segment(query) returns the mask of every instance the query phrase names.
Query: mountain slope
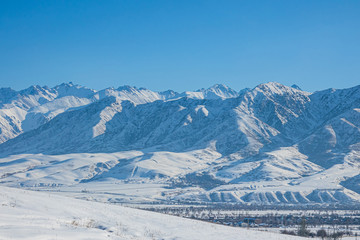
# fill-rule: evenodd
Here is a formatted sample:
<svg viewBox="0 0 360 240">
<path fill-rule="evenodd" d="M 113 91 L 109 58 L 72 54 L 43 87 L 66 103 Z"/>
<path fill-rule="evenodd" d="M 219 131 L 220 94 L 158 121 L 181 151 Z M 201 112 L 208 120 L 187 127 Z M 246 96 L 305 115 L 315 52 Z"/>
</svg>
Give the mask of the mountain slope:
<svg viewBox="0 0 360 240">
<path fill-rule="evenodd" d="M 130 102 L 121 100 L 115 97 L 109 97 L 81 109 L 68 112 L 58 116 L 48 123 L 33 131 L 24 134 L 19 137 L 0 145 L 1 152 L 10 154 L 26 152 L 30 153 L 46 153 L 93 152 L 104 152 L 134 149 L 139 149 L 158 146 L 162 149 L 181 151 L 191 148 L 203 148 L 214 142 L 218 151 L 224 154 L 239 151 L 242 147 L 244 151 L 256 151 L 265 144 L 270 142 L 270 139 L 278 133 L 277 131 L 255 117 L 246 115 L 236 107 L 239 99 L 219 100 L 206 100 L 186 99 L 164 102 L 156 102 L 137 106 Z"/>
<path fill-rule="evenodd" d="M 0 91 L 0 99 L 5 99 L 0 102 L 0 143 L 4 142 L 17 136 L 22 133 L 36 128 L 47 122 L 57 115 L 71 108 L 88 104 L 92 101 L 86 98 L 91 96 L 95 92 L 92 90 L 69 83 L 70 84 L 62 84 L 53 88 L 34 86 L 18 92 L 11 90 L 11 94 L 7 91 Z"/>
<path fill-rule="evenodd" d="M 35 129 L 46 123 L 59 114 L 112 96 L 124 101 L 127 100 L 132 102 L 137 105 L 160 100 L 176 99 L 185 96 L 202 99 L 207 98 L 229 98 L 238 96 L 235 91 L 224 85 L 216 85 L 208 89 L 200 90 L 196 92 L 189 92 L 180 94 L 170 90 L 162 92 L 156 92 L 143 88 L 139 88 L 128 86 L 123 86 L 116 89 L 109 88 L 99 91 L 94 90 L 74 84 L 70 83 L 64 83 L 53 88 L 36 86 L 17 92 L 9 88 L 0 88 L 0 143 L 4 142 L 17 136 L 22 133 Z"/>
<path fill-rule="evenodd" d="M 158 213 L 119 206 L 75 199 L 31 191 L 26 191 L 1 187 L 0 204 L 1 213 L 0 218 L 0 234 L 3 239 L 95 239 L 188 239 L 236 239 L 240 240 L 245 239 L 254 239 L 265 238 L 271 240 L 280 238 L 285 240 L 296 239 L 300 239 L 299 237 L 232 227 L 209 223 L 162 214 Z"/>
</svg>

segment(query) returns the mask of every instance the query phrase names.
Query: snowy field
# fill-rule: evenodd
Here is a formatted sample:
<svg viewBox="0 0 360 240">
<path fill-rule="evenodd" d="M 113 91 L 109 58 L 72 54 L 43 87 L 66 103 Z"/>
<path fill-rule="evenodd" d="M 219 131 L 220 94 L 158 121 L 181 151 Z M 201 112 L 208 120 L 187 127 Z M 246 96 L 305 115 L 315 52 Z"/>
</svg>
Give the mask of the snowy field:
<svg viewBox="0 0 360 240">
<path fill-rule="evenodd" d="M 208 240 L 212 239 L 216 240 L 223 239 L 265 239 L 269 240 L 284 239 L 300 239 L 302 238 L 272 233 L 230 227 L 182 218 L 141 210 L 133 209 L 115 205 L 81 200 L 64 197 L 51 194 L 4 187 L 0 187 L 0 239 L 117 239 L 204 239 Z"/>
</svg>

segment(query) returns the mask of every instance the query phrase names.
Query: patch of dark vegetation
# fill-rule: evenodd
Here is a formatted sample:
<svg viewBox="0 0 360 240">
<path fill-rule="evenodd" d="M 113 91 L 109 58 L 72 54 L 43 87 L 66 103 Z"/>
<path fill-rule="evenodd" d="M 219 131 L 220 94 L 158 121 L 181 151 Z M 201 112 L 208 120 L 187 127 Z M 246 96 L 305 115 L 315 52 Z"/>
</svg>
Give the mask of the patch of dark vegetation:
<svg viewBox="0 0 360 240">
<path fill-rule="evenodd" d="M 360 214 L 359 210 L 349 210 L 345 212 L 331 210 L 303 211 L 293 211 L 281 213 L 278 211 L 269 211 L 262 209 L 258 209 L 252 213 L 249 209 L 223 208 L 218 208 L 214 206 L 180 206 L 153 207 L 145 208 L 145 210 L 154 211 L 166 214 L 199 220 L 236 227 L 255 228 L 262 229 L 266 228 L 279 229 L 282 234 L 285 234 L 310 238 L 319 238 L 328 240 L 332 239 L 334 240 L 341 239 L 345 236 L 357 236 L 360 226 Z"/>
<path fill-rule="evenodd" d="M 217 179 L 213 176 L 207 173 L 191 173 L 184 176 L 175 179 L 171 179 L 171 182 L 168 188 L 181 188 L 197 186 L 202 188 L 206 190 L 210 190 L 216 187 L 227 184 L 225 182 Z"/>
<path fill-rule="evenodd" d="M 333 240 L 342 239 L 344 235 L 345 236 L 353 236 L 353 233 L 349 231 L 347 232 L 343 231 L 339 231 L 330 233 L 323 229 L 321 229 L 316 232 L 316 233 L 308 231 L 300 233 L 301 232 L 296 233 L 295 231 L 285 230 L 280 231 L 280 233 L 288 235 L 299 236 L 307 237 L 312 238 L 316 238 L 314 237 L 321 238 L 322 240 L 326 239 L 327 240 Z"/>
<path fill-rule="evenodd" d="M 285 230 L 284 230 L 279 231 L 283 234 L 292 235 L 296 236 L 296 232 L 295 231 Z"/>
</svg>

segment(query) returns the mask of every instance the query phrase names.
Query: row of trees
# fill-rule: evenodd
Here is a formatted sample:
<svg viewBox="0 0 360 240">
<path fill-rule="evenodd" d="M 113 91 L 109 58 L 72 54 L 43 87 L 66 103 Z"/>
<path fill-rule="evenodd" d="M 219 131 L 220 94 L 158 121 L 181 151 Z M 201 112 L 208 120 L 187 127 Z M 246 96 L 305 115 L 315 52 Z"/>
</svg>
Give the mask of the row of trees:
<svg viewBox="0 0 360 240">
<path fill-rule="evenodd" d="M 348 231 L 347 232 L 341 231 L 337 231 L 329 232 L 324 229 L 320 229 L 315 233 L 308 230 L 306 220 L 305 218 L 302 218 L 297 231 L 298 232 L 285 230 L 281 231 L 281 233 L 291 235 L 296 235 L 306 237 L 319 237 L 322 239 L 331 239 L 335 240 L 340 239 L 345 235 L 349 235 L 348 236 L 352 235 L 352 232 Z M 355 233 L 355 236 L 357 236 L 357 233 Z"/>
</svg>

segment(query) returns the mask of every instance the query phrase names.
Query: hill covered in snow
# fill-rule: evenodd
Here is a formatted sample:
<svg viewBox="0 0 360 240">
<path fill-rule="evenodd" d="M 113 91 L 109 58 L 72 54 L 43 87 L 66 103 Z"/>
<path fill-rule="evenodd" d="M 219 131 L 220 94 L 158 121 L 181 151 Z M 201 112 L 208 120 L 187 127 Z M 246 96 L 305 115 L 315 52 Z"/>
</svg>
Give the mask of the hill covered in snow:
<svg viewBox="0 0 360 240">
<path fill-rule="evenodd" d="M 0 187 L 1 192 L 0 197 L 0 233 L 1 239 L 114 239 L 185 239 L 207 239 L 211 240 L 226 239 L 242 240 L 255 239 L 285 239 L 283 240 L 301 239 L 299 237 L 284 235 L 268 232 L 263 232 L 239 228 L 230 227 L 167 215 L 141 210 L 133 209 L 115 205 L 73 199 L 51 194 L 43 193 Z"/>
</svg>

